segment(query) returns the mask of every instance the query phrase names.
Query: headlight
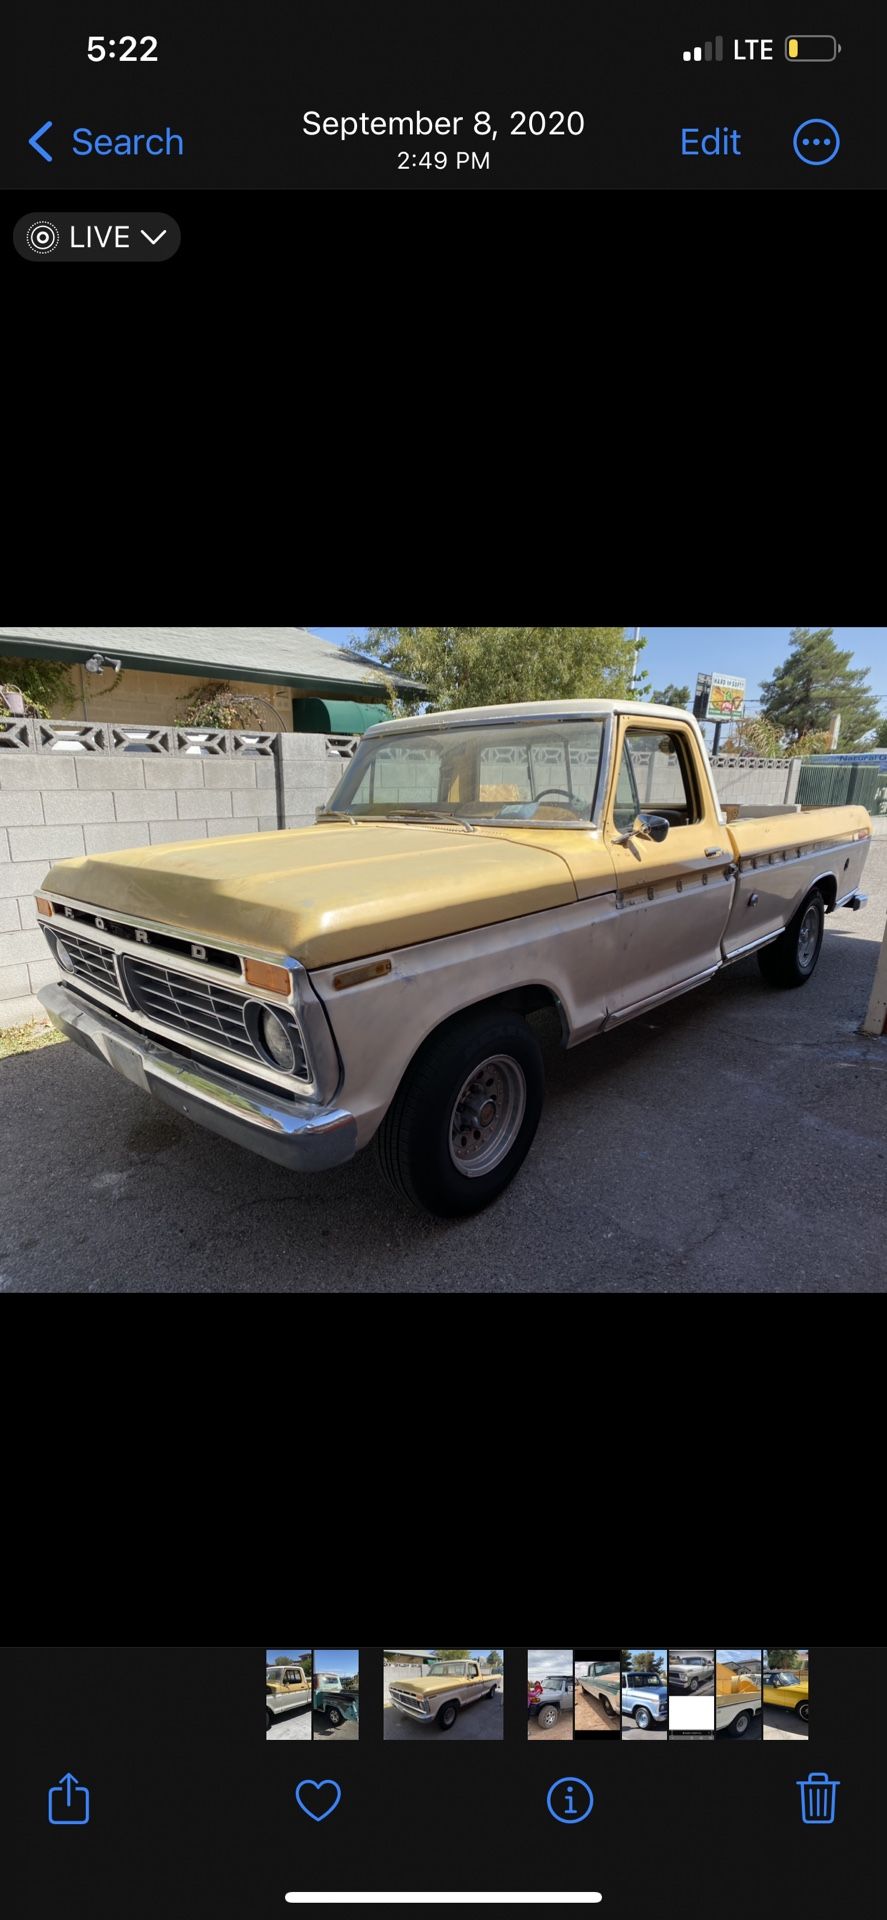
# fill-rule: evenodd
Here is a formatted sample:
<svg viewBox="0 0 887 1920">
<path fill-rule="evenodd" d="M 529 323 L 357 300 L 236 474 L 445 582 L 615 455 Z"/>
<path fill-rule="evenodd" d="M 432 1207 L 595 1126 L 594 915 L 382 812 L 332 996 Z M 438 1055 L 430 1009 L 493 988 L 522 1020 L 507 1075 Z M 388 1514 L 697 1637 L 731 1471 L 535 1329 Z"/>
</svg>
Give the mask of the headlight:
<svg viewBox="0 0 887 1920">
<path fill-rule="evenodd" d="M 278 1014 L 271 1009 L 264 1009 L 260 1015 L 259 1030 L 262 1043 L 276 1066 L 283 1072 L 292 1072 L 295 1066 L 295 1053 L 288 1029 Z"/>
<path fill-rule="evenodd" d="M 59 964 L 66 971 L 74 971 L 74 962 L 72 956 L 61 940 L 56 940 L 56 953 Z"/>
</svg>

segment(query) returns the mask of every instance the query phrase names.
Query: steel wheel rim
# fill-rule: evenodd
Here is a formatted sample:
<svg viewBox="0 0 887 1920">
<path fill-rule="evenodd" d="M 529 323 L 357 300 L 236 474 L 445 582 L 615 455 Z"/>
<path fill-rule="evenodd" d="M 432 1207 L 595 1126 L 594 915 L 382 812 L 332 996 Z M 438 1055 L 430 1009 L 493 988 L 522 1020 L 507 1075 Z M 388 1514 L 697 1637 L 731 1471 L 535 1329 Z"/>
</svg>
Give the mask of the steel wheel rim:
<svg viewBox="0 0 887 1920">
<path fill-rule="evenodd" d="M 452 1108 L 448 1133 L 450 1157 L 459 1172 L 469 1178 L 483 1176 L 502 1163 L 517 1138 L 526 1108 L 526 1082 L 522 1068 L 512 1056 L 496 1055 L 484 1059 L 465 1080 Z"/>
<path fill-rule="evenodd" d="M 798 963 L 802 970 L 807 970 L 812 963 L 816 950 L 819 928 L 819 916 L 815 906 L 810 906 L 805 914 L 800 927 L 798 941 Z"/>
</svg>

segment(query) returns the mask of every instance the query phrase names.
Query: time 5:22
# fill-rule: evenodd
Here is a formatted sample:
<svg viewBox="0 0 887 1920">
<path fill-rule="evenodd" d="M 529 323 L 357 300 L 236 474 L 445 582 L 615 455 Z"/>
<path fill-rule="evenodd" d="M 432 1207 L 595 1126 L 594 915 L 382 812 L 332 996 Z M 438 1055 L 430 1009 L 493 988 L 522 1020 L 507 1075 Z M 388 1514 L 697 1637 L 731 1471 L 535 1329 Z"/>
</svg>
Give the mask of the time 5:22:
<svg viewBox="0 0 887 1920">
<path fill-rule="evenodd" d="M 113 59 L 118 58 L 122 61 L 157 61 L 157 37 L 145 36 L 137 40 L 135 36 L 123 36 L 118 40 L 108 39 L 103 35 L 91 35 L 88 39 L 88 58 L 95 62 L 108 58 Z M 140 52 L 136 51 L 137 46 L 145 50 Z"/>
</svg>

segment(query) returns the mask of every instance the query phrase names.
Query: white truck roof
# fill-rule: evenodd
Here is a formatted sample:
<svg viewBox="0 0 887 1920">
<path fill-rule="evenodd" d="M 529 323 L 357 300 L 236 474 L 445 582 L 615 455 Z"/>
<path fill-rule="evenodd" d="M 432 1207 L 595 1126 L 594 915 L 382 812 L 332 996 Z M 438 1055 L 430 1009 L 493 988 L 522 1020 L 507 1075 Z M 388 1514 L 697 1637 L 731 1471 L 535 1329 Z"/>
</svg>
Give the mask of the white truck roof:
<svg viewBox="0 0 887 1920">
<path fill-rule="evenodd" d="M 605 717 L 612 714 L 631 713 L 665 719 L 679 717 L 684 720 L 691 718 L 687 709 L 625 700 L 566 699 L 568 700 L 529 702 L 442 711 L 380 723 L 366 730 L 364 738 L 393 730 L 437 729 L 443 726 L 526 718 L 576 719 L 586 717 Z"/>
</svg>

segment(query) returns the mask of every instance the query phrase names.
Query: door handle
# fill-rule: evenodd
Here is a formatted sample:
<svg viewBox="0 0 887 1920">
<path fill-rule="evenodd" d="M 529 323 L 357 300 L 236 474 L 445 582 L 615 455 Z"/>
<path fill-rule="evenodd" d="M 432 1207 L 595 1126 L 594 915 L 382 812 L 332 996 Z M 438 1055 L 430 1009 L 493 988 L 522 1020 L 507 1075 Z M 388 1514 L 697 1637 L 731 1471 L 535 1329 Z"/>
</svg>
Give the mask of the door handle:
<svg viewBox="0 0 887 1920">
<path fill-rule="evenodd" d="M 725 856 L 726 850 L 719 847 L 712 847 L 705 849 L 705 857 L 710 858 L 721 856 Z"/>
</svg>

